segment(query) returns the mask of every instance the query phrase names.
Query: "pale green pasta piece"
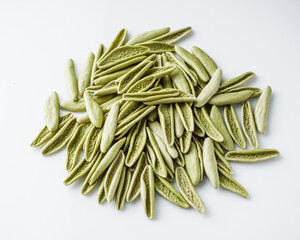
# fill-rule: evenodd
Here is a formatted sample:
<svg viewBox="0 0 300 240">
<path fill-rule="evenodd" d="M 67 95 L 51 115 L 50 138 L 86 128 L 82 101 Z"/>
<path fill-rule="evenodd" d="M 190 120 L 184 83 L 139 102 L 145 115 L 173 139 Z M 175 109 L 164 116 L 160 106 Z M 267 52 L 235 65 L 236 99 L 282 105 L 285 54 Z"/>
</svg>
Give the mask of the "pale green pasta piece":
<svg viewBox="0 0 300 240">
<path fill-rule="evenodd" d="M 174 49 L 174 45 L 157 41 L 151 41 L 149 42 L 138 44 L 138 46 L 144 46 L 149 48 L 150 50 L 149 54 L 158 54 L 166 52 L 171 52 L 175 51 Z"/>
<path fill-rule="evenodd" d="M 222 115 L 220 111 L 217 106 L 212 106 L 210 114 L 210 117 L 213 123 L 216 128 L 222 135 L 224 139 L 220 144 L 227 150 L 230 151 L 234 149 L 234 143 L 224 123 Z"/>
<path fill-rule="evenodd" d="M 90 193 L 95 187 L 100 179 L 98 178 L 93 184 L 89 184 L 90 177 L 92 176 L 95 170 L 99 164 L 103 157 L 103 154 L 102 154 L 98 151 L 96 155 L 94 157 L 95 160 L 92 160 L 94 163 L 91 169 L 86 177 L 81 189 L 81 193 L 84 195 L 86 195 Z"/>
<path fill-rule="evenodd" d="M 172 82 L 176 88 L 182 91 L 187 93 L 191 93 L 189 84 L 186 79 L 184 75 L 177 65 L 175 68 L 169 75 L 172 81 Z M 175 66 L 168 62 L 167 61 L 166 66 Z"/>
<path fill-rule="evenodd" d="M 184 127 L 183 123 L 179 114 L 175 106 L 174 111 L 174 121 L 175 135 L 178 139 L 179 138 L 183 135 L 185 127 L 184 129 Z"/>
<path fill-rule="evenodd" d="M 171 172 L 172 173 L 174 173 L 174 167 L 173 160 L 169 154 L 166 148 L 166 146 L 164 142 L 158 135 L 153 132 L 153 136 L 156 142 L 162 156 L 167 167 Z"/>
<path fill-rule="evenodd" d="M 101 180 L 103 181 L 101 181 L 99 189 L 97 195 L 98 202 L 99 204 L 103 204 L 106 199 L 105 197 L 104 186 L 104 179 Z"/>
<path fill-rule="evenodd" d="M 245 89 L 246 90 L 243 90 L 235 92 L 228 92 L 214 95 L 208 102 L 209 104 L 213 105 L 222 106 L 231 104 L 240 103 L 252 97 L 254 91 Z"/>
<path fill-rule="evenodd" d="M 167 43 L 173 43 L 181 39 L 192 31 L 192 29 L 191 27 L 187 27 L 182 29 L 181 29 L 173 31 L 174 32 L 167 33 L 161 36 L 157 37 L 151 40 L 156 41 Z"/>
<path fill-rule="evenodd" d="M 263 91 L 258 100 L 255 107 L 254 114 L 256 125 L 258 131 L 263 134 L 266 132 L 267 128 L 267 121 L 269 106 L 272 90 L 270 86 L 267 86 Z"/>
<path fill-rule="evenodd" d="M 58 96 L 56 92 L 52 92 L 48 98 L 46 100 L 44 106 L 44 120 L 46 125 L 50 132 L 56 131 L 59 125 L 59 109 L 60 111 L 59 105 L 59 101 Z"/>
<path fill-rule="evenodd" d="M 225 159 L 229 161 L 244 162 L 255 162 L 267 160 L 272 158 L 280 156 L 280 154 L 278 150 L 274 149 L 250 149 L 252 150 L 233 151 L 228 152 L 225 156 Z"/>
<path fill-rule="evenodd" d="M 119 102 L 115 102 L 111 108 L 109 112 L 103 127 L 103 131 L 102 138 L 101 142 L 100 147 L 101 152 L 103 153 L 107 152 L 107 151 L 111 145 L 112 141 L 113 141 L 117 125 L 118 120 L 118 116 L 119 112 L 120 104 Z"/>
<path fill-rule="evenodd" d="M 87 161 L 91 161 L 95 155 L 98 150 L 99 150 L 99 146 L 101 141 L 102 135 L 102 130 L 93 126 L 92 126 L 86 138 L 85 149 L 85 156 Z"/>
<path fill-rule="evenodd" d="M 162 130 L 168 145 L 171 146 L 174 144 L 175 135 L 174 128 L 174 117 L 173 108 L 171 104 L 160 104 L 158 108 L 158 114 L 160 122 L 161 128 Z"/>
<path fill-rule="evenodd" d="M 80 152 L 85 141 L 87 135 L 91 127 L 91 124 L 81 124 L 83 125 L 79 125 L 71 138 L 67 146 L 67 154 L 66 167 L 67 171 L 71 171 L 73 170 L 75 166 Z"/>
<path fill-rule="evenodd" d="M 142 33 L 130 39 L 126 44 L 127 45 L 134 45 L 136 44 L 145 42 L 161 36 L 168 33 L 170 30 L 170 28 L 168 27 L 163 27 L 165 28 L 157 29 L 153 30 Z"/>
<path fill-rule="evenodd" d="M 95 85 L 94 84 L 94 81 L 97 69 L 98 69 L 97 64 L 98 60 L 102 57 L 105 51 L 105 48 L 103 44 L 100 44 L 98 48 L 94 59 L 91 75 L 90 80 L 91 86 Z"/>
<path fill-rule="evenodd" d="M 184 133 L 180 139 L 179 137 L 179 140 L 181 152 L 185 154 L 186 153 L 189 151 L 191 145 L 192 133 L 193 132 L 185 131 L 184 132 Z"/>
<path fill-rule="evenodd" d="M 167 176 L 167 167 L 164 162 L 164 160 L 161 154 L 160 150 L 154 137 L 151 131 L 147 126 L 146 128 L 147 134 L 150 145 L 151 143 L 151 148 L 152 148 L 155 155 L 154 159 L 153 157 L 152 159 L 151 164 L 156 173 L 160 176 L 164 178 L 168 177 Z M 148 146 L 147 150 L 149 148 Z"/>
<path fill-rule="evenodd" d="M 144 169 L 147 165 L 145 152 L 142 152 L 138 160 L 132 176 L 127 194 L 126 198 L 127 202 L 131 202 L 135 200 L 138 196 L 140 192 L 140 181 L 141 175 Z"/>
<path fill-rule="evenodd" d="M 224 137 L 222 135 L 215 126 L 212 121 L 208 114 L 206 109 L 205 106 L 204 106 L 199 109 L 198 108 L 194 108 L 194 112 L 196 117 L 203 127 L 207 135 L 214 140 L 218 142 L 222 142 L 224 141 Z"/>
<path fill-rule="evenodd" d="M 85 62 L 79 73 L 78 78 L 78 89 L 80 96 L 83 96 L 85 89 L 89 86 L 91 74 L 92 74 L 93 63 L 95 58 L 95 55 L 91 52 L 90 52 L 87 57 Z"/>
<path fill-rule="evenodd" d="M 227 81 L 223 82 L 220 86 L 218 93 L 228 92 L 230 90 L 236 88 L 236 87 L 241 85 L 254 77 L 256 75 L 252 72 L 247 72 L 245 73 L 240 75 Z"/>
<path fill-rule="evenodd" d="M 112 42 L 111 44 L 102 56 L 100 60 L 101 62 L 101 59 L 108 55 L 111 51 L 123 45 L 126 39 L 127 35 L 127 29 L 121 29 L 115 38 Z"/>
<path fill-rule="evenodd" d="M 154 180 L 155 182 L 155 188 L 158 193 L 166 199 L 171 202 L 175 204 L 180 207 L 184 208 L 188 208 L 189 206 L 189 205 L 182 195 L 166 180 L 158 176 L 155 176 Z"/>
<path fill-rule="evenodd" d="M 130 93 L 142 92 L 146 91 L 151 88 L 154 84 L 156 80 L 156 78 L 151 75 L 150 75 L 141 79 L 134 84 L 129 88 L 127 92 Z"/>
<path fill-rule="evenodd" d="M 131 137 L 131 139 L 128 151 L 126 157 L 125 162 L 126 166 L 130 167 L 133 166 L 138 159 L 142 152 L 145 146 L 147 137 L 146 128 L 146 122 L 147 121 L 143 120 L 139 122 L 135 128 Z"/>
<path fill-rule="evenodd" d="M 43 126 L 45 127 L 43 128 L 32 142 L 30 146 L 33 147 L 37 147 L 43 144 L 52 138 L 58 130 L 62 128 L 67 121 L 71 118 L 73 118 L 73 115 L 70 113 L 69 113 L 65 115 L 60 117 L 59 120 L 59 125 L 57 130 L 53 132 L 50 132 L 47 126 Z"/>
<path fill-rule="evenodd" d="M 156 56 L 152 55 L 137 65 L 132 69 L 121 77 L 119 81 L 118 88 L 118 93 L 121 94 L 125 93 L 129 88 L 133 85 L 146 73 L 149 68 L 153 66 L 155 58 L 154 57 Z"/>
<path fill-rule="evenodd" d="M 75 72 L 74 63 L 72 59 L 68 59 L 65 66 L 64 73 L 66 88 L 69 95 L 72 101 L 77 101 L 78 99 L 78 85 Z"/>
<path fill-rule="evenodd" d="M 92 185 L 105 171 L 116 157 L 118 153 L 122 147 L 125 142 L 126 138 L 124 137 L 118 141 L 109 149 L 107 153 L 104 154 L 102 159 L 100 163 L 97 167 L 89 180 L 89 184 Z"/>
<path fill-rule="evenodd" d="M 245 149 L 246 147 L 246 141 L 243 134 L 242 129 L 238 120 L 236 114 L 232 105 L 228 105 L 230 106 L 225 106 L 224 111 L 225 123 L 230 134 L 232 138 L 237 144 L 240 148 Z"/>
<path fill-rule="evenodd" d="M 218 170 L 217 163 L 215 155 L 214 145 L 212 140 L 210 139 L 212 138 L 207 138 L 204 140 L 203 147 L 203 163 L 205 172 L 211 183 L 214 188 L 216 189 L 218 188 L 220 184 Z"/>
<path fill-rule="evenodd" d="M 164 142 L 168 152 L 173 159 L 177 158 L 178 157 L 178 153 L 176 149 L 173 145 L 171 146 L 169 145 L 165 135 L 162 130 L 160 123 L 157 121 L 153 121 L 155 122 L 148 122 L 147 124 L 149 128 L 150 128 L 152 132 L 158 135 Z"/>
<path fill-rule="evenodd" d="M 42 152 L 43 155 L 49 155 L 59 150 L 67 144 L 69 140 L 72 136 L 78 124 L 75 118 L 69 120 L 68 121 L 51 139 L 43 148 L 41 152 Z"/>
<path fill-rule="evenodd" d="M 125 199 L 126 201 L 126 196 L 128 191 L 131 178 L 131 173 L 129 169 L 123 168 L 123 170 L 120 182 L 118 186 L 118 187 L 115 199 L 115 205 L 118 210 L 120 210 L 124 207 Z"/>
<path fill-rule="evenodd" d="M 258 148 L 258 140 L 256 130 L 255 122 L 252 110 L 251 105 L 249 101 L 246 101 L 242 106 L 242 125 L 244 133 L 253 148 Z"/>
<path fill-rule="evenodd" d="M 208 83 L 203 89 L 197 97 L 197 99 L 194 105 L 194 106 L 199 108 L 200 107 L 204 106 L 215 94 L 218 91 L 222 76 L 222 71 L 221 69 L 217 69 L 214 73 L 212 77 Z"/>
<path fill-rule="evenodd" d="M 169 52 L 167 52 L 166 55 L 171 63 L 175 64 L 190 77 L 194 86 L 196 86 L 198 83 L 198 78 L 197 76 L 193 74 L 192 70 L 182 61 L 179 60 L 173 53 Z M 167 60 L 166 58 L 164 65 L 165 65 Z"/>
<path fill-rule="evenodd" d="M 100 128 L 102 127 L 103 121 L 103 111 L 101 107 L 93 98 L 87 91 L 85 92 L 84 93 L 84 99 L 86 107 L 86 110 L 88 114 L 90 120 L 95 127 Z"/>
<path fill-rule="evenodd" d="M 82 98 L 77 101 L 76 102 L 72 100 L 65 100 L 61 102 L 60 103 L 60 107 L 65 110 L 73 112 L 82 112 L 86 111 L 85 103 L 83 98 Z"/>
<path fill-rule="evenodd" d="M 198 58 L 203 65 L 206 70 L 211 77 L 212 77 L 214 73 L 217 69 L 218 68 L 216 64 L 210 56 L 209 56 L 201 49 L 199 47 L 193 46 L 191 49 L 192 53 Z"/>
<path fill-rule="evenodd" d="M 252 95 L 248 98 L 254 98 L 261 95 L 262 91 L 261 89 L 253 87 L 238 87 L 240 88 L 235 88 L 228 91 L 228 93 L 235 92 L 242 92 L 246 90 L 248 90 L 252 91 Z"/>
<path fill-rule="evenodd" d="M 190 66 L 194 69 L 200 79 L 205 82 L 208 82 L 209 78 L 209 76 L 206 71 L 204 67 L 198 58 L 197 58 L 192 54 L 183 48 L 178 46 L 175 46 L 175 50 L 178 55 Z"/>
<path fill-rule="evenodd" d="M 131 59 L 139 56 L 143 56 L 149 53 L 150 49 L 146 47 L 140 46 L 123 46 L 117 48 L 113 50 L 107 55 L 103 58 L 98 61 L 98 68 L 104 70 Z"/>
<path fill-rule="evenodd" d="M 175 107 L 183 125 L 186 131 L 193 132 L 194 130 L 194 119 L 193 112 L 191 108 L 188 103 L 184 102 L 186 103 L 175 103 Z"/>
<path fill-rule="evenodd" d="M 197 152 L 199 161 L 199 165 L 200 169 L 199 171 L 200 177 L 200 181 L 204 180 L 203 179 L 204 174 L 203 157 L 202 146 L 198 140 L 194 135 L 193 138 L 192 137 L 194 143 L 196 147 Z"/>
<path fill-rule="evenodd" d="M 187 202 L 195 209 L 201 213 L 204 213 L 205 209 L 205 207 L 201 199 L 197 193 L 192 183 L 184 169 L 181 167 L 177 167 L 175 173 L 176 182 L 179 189 L 179 190 Z"/>
<path fill-rule="evenodd" d="M 244 187 L 243 187 L 235 180 L 225 171 L 220 168 L 219 167 L 220 184 L 222 187 L 233 192 L 238 194 L 247 199 L 249 194 L 248 193 Z"/>
<path fill-rule="evenodd" d="M 107 171 L 107 173 L 104 180 L 104 188 L 106 200 L 109 202 L 111 202 L 114 196 L 118 186 L 122 172 L 123 168 L 124 168 L 125 156 L 122 150 L 120 150 L 115 159 L 112 163 Z"/>
<path fill-rule="evenodd" d="M 64 180 L 64 184 L 67 186 L 71 184 L 77 180 L 82 177 L 91 169 L 94 164 L 96 159 L 94 157 L 93 161 L 89 162 L 84 158 L 75 166 L 75 167 L 71 172 L 68 177 Z"/>
<path fill-rule="evenodd" d="M 190 179 L 193 185 L 197 185 L 199 182 L 201 177 L 200 172 L 200 161 L 198 157 L 198 154 L 196 146 L 192 141 L 191 144 L 189 151 L 184 155 L 186 165 L 186 169 Z"/>
<path fill-rule="evenodd" d="M 140 189 L 140 193 L 144 208 L 146 215 L 149 219 L 152 219 L 154 217 L 155 209 L 155 188 L 153 171 L 151 167 L 152 166 L 147 166 L 143 171 L 141 177 L 141 181 L 140 185 L 141 185 Z"/>
</svg>

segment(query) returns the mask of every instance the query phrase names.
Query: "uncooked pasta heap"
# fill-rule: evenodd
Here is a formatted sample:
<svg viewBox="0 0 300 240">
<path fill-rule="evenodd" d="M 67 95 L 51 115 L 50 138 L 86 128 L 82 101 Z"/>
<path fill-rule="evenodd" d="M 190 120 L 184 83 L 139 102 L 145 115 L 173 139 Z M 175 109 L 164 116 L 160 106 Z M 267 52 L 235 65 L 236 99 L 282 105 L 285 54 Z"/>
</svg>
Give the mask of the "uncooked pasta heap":
<svg viewBox="0 0 300 240">
<path fill-rule="evenodd" d="M 147 218 L 153 219 L 155 211 L 155 192 L 182 208 L 192 207 L 201 213 L 205 212 L 205 206 L 194 187 L 207 176 L 214 189 L 221 187 L 247 198 L 249 192 L 232 177 L 233 171 L 229 161 L 248 162 L 262 161 L 279 156 L 279 152 L 274 149 L 259 149 L 257 132 L 266 133 L 268 109 L 272 90 L 268 85 L 263 91 L 256 87 L 239 87 L 256 75 L 252 72 L 247 72 L 226 81 L 222 81 L 222 71 L 211 58 L 199 47 L 193 46 L 190 51 L 173 44 L 191 32 L 191 27 L 170 32 L 170 27 L 145 32 L 126 41 L 127 29 L 121 29 L 107 50 L 101 43 L 96 53 L 89 53 L 77 77 L 76 75 L 73 60 L 69 59 L 65 66 L 65 81 L 69 99 L 60 101 L 56 92 L 51 93 L 45 103 L 44 117 L 46 125 L 31 144 L 32 148 L 44 145 L 41 151 L 43 155 L 49 155 L 67 146 L 66 168 L 70 175 L 63 181 L 67 186 L 81 178 L 85 178 L 81 191 L 84 195 L 90 193 L 97 185 L 98 191 L 97 197 L 99 203 L 115 201 L 116 209 L 121 210 L 126 202 L 132 202 L 140 196 Z M 242 102 L 241 117 L 241 125 L 238 119 L 233 105 Z M 76 117 L 71 113 L 60 116 L 60 110 L 72 112 L 84 112 Z M 234 151 L 235 144 L 242 149 L 247 149 L 246 138 L 253 149 Z M 249 99 L 258 98 L 253 112 Z"/>
</svg>

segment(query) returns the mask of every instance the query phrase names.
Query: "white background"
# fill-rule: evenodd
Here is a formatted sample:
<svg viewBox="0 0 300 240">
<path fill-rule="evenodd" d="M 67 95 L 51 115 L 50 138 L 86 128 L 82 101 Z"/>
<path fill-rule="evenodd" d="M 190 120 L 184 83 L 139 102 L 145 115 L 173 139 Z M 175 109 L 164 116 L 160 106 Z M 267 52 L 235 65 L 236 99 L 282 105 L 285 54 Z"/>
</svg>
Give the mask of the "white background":
<svg viewBox="0 0 300 240">
<path fill-rule="evenodd" d="M 0 129 L 1 152 L 0 161 L 0 239 L 118 239 L 257 239 L 300 239 L 299 222 L 300 209 L 299 178 L 299 132 L 300 116 L 299 112 L 300 62 L 300 1 L 200 1 L 178 0 L 166 1 L 159 0 L 143 1 L 8 1 L 0 0 L 0 79 L 1 87 L 0 102 L 1 106 Z M 246 187 L 251 196 L 248 200 L 225 190 L 214 190 L 206 180 L 196 188 L 206 206 L 206 213 L 202 215 L 192 209 L 181 209 L 156 195 L 156 218 L 150 222 L 146 217 L 140 200 L 132 204 L 126 204 L 122 211 L 115 210 L 114 203 L 98 206 L 95 192 L 88 196 L 80 195 L 81 182 L 65 188 L 63 181 L 67 174 L 65 167 L 65 150 L 46 158 L 42 156 L 39 149 L 30 149 L 30 143 L 43 126 L 43 102 L 50 92 L 56 90 L 62 100 L 67 97 L 64 83 L 63 70 L 66 58 L 74 58 L 77 72 L 89 51 L 95 51 L 100 42 L 107 46 L 121 28 L 129 29 L 129 37 L 144 31 L 169 26 L 172 30 L 192 25 L 193 33 L 178 44 L 189 49 L 195 44 L 209 53 L 223 70 L 225 80 L 250 70 L 258 75 L 249 85 L 263 88 L 269 84 L 274 89 L 270 109 L 268 130 L 265 135 L 259 135 L 260 146 L 280 149 L 281 157 L 256 164 L 233 164 L 235 178 Z"/>
</svg>

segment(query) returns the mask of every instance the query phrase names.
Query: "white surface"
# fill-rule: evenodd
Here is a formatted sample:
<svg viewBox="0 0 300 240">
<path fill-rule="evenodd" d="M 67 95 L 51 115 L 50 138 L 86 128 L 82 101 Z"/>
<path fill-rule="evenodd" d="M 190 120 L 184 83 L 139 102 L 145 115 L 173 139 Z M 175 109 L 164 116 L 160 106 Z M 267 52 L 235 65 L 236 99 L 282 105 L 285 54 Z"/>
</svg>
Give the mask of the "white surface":
<svg viewBox="0 0 300 240">
<path fill-rule="evenodd" d="M 118 239 L 238 239 L 300 239 L 299 222 L 300 208 L 299 183 L 299 108 L 300 66 L 299 1 L 164 1 L 160 0 L 142 1 L 2 1 L 0 3 L 0 21 L 1 111 L 0 126 L 1 156 L 0 239 Z M 202 215 L 192 209 L 181 209 L 158 196 L 156 198 L 156 217 L 151 222 L 145 217 L 140 200 L 132 204 L 127 204 L 122 212 L 115 210 L 114 203 L 98 206 L 95 193 L 83 197 L 80 192 L 81 184 L 65 187 L 62 182 L 67 175 L 65 168 L 65 150 L 50 157 L 43 157 L 38 149 L 29 148 L 30 143 L 43 125 L 42 109 L 45 98 L 51 91 L 56 90 L 62 100 L 67 97 L 63 75 L 65 60 L 70 57 L 74 59 L 78 71 L 89 51 L 95 51 L 100 42 L 107 46 L 121 28 L 128 28 L 130 37 L 146 30 L 169 26 L 174 30 L 190 24 L 195 32 L 178 44 L 189 49 L 194 45 L 198 45 L 209 53 L 223 70 L 225 80 L 250 70 L 258 75 L 249 85 L 263 88 L 270 84 L 274 92 L 271 103 L 267 135 L 259 135 L 260 146 L 278 148 L 282 154 L 280 158 L 256 164 L 232 164 L 235 172 L 234 177 L 250 192 L 250 199 L 246 200 L 226 190 L 214 190 L 207 180 L 196 187 L 206 206 L 206 213 Z"/>
</svg>

